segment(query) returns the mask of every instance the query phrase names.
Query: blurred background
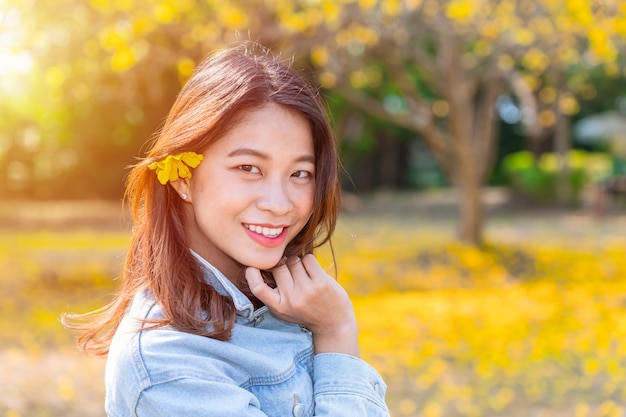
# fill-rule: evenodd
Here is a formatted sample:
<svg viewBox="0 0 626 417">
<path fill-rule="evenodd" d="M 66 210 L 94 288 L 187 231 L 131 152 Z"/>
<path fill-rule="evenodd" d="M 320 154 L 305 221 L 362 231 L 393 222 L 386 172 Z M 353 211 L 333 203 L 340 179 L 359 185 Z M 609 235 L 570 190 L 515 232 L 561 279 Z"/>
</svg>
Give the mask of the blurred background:
<svg viewBox="0 0 626 417">
<path fill-rule="evenodd" d="M 0 0 L 0 357 L 0 416 L 103 416 L 103 361 L 76 352 L 71 334 L 59 324 L 63 311 L 85 312 L 105 304 L 115 291 L 131 229 L 121 201 L 127 167 L 146 151 L 145 143 L 161 125 L 179 90 L 199 62 L 212 50 L 244 40 L 259 41 L 299 69 L 316 84 L 327 102 L 344 163 L 344 203 L 335 240 L 339 279 L 352 296 L 360 323 L 363 356 L 378 368 L 389 383 L 388 401 L 394 416 L 626 416 L 626 256 L 626 2 L 611 0 Z M 329 266 L 332 261 L 327 247 L 318 254 Z"/>
</svg>

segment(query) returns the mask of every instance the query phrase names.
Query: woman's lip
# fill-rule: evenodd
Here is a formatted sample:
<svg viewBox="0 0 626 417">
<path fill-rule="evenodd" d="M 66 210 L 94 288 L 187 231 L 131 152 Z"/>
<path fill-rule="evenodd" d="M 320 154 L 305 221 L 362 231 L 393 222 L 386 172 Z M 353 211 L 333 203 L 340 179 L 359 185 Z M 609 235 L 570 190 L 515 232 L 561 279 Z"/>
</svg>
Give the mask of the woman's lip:
<svg viewBox="0 0 626 417">
<path fill-rule="evenodd" d="M 277 247 L 283 244 L 286 238 L 287 234 L 288 227 L 283 227 L 281 232 L 276 236 L 269 237 L 255 231 L 251 230 L 244 224 L 244 229 L 250 238 L 255 242 L 263 246 L 268 248 L 272 248 Z M 280 229 L 281 227 L 275 227 L 272 229 Z M 261 226 L 256 224 L 253 226 Z M 261 227 L 267 227 L 266 225 Z"/>
<path fill-rule="evenodd" d="M 286 226 L 271 226 L 259 224 L 255 224 L 243 223 L 244 228 L 245 228 L 269 238 L 274 238 L 278 236 L 282 233 Z"/>
<path fill-rule="evenodd" d="M 279 224 L 259 223 L 247 223 L 243 222 L 244 226 L 257 226 L 271 228 L 287 228 L 288 226 L 288 224 Z"/>
</svg>

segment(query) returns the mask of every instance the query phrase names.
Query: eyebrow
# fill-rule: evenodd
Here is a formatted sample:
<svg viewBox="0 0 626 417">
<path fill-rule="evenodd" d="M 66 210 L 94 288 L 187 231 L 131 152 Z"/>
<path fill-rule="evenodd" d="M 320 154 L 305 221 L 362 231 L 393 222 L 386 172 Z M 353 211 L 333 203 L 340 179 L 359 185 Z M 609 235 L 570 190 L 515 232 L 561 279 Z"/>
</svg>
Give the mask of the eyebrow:
<svg viewBox="0 0 626 417">
<path fill-rule="evenodd" d="M 242 155 L 253 156 L 257 157 L 264 160 L 270 160 L 270 155 L 261 151 L 255 149 L 247 148 L 239 148 L 227 154 L 229 157 L 242 156 Z M 309 162 L 315 165 L 315 156 L 311 154 L 305 154 L 296 158 L 294 162 Z"/>
</svg>

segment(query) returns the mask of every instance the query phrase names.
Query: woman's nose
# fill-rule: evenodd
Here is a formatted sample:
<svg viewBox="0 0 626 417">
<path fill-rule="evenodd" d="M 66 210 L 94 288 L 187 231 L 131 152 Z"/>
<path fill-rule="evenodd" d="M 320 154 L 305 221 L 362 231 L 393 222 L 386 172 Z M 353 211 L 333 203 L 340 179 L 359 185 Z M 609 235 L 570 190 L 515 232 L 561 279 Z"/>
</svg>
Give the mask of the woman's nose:
<svg viewBox="0 0 626 417">
<path fill-rule="evenodd" d="M 257 201 L 257 206 L 260 210 L 269 211 L 276 215 L 281 215 L 285 214 L 291 210 L 292 205 L 289 193 L 288 185 L 279 180 L 268 180 L 264 182 L 261 194 Z"/>
</svg>

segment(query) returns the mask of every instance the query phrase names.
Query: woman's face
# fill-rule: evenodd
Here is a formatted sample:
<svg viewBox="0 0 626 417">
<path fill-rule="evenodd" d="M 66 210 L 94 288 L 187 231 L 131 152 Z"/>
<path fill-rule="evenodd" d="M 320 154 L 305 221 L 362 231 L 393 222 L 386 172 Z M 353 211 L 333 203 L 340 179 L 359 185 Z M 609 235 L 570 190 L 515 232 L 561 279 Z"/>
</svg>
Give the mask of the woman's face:
<svg viewBox="0 0 626 417">
<path fill-rule="evenodd" d="M 260 269 L 270 269 L 280 261 L 287 245 L 304 227 L 312 213 L 315 185 L 315 158 L 311 130 L 308 122 L 302 115 L 275 104 L 268 104 L 247 114 L 235 127 L 204 152 L 204 159 L 188 182 L 187 219 L 185 226 L 191 248 L 220 270 L 230 279 L 237 282 L 244 266 L 253 266 Z"/>
</svg>

